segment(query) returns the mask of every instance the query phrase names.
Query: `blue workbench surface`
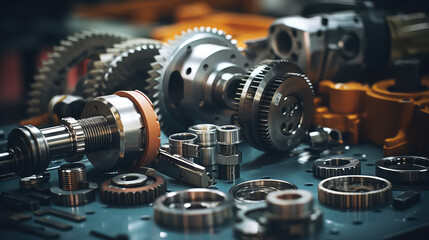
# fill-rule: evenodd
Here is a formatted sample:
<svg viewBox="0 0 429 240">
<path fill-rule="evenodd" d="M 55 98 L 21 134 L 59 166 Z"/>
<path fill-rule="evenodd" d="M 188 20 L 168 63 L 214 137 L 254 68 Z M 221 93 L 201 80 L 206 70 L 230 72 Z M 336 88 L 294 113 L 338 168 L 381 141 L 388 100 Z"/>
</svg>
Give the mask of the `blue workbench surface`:
<svg viewBox="0 0 429 240">
<path fill-rule="evenodd" d="M 422 191 L 421 202 L 403 211 L 395 211 L 391 205 L 363 211 L 331 209 L 320 204 L 317 200 L 317 186 L 320 180 L 313 177 L 311 170 L 312 163 L 317 156 L 309 154 L 302 145 L 290 154 L 279 157 L 268 156 L 244 143 L 238 147 L 243 154 L 243 161 L 241 165 L 241 177 L 234 181 L 217 180 L 218 182 L 214 188 L 227 193 L 233 185 L 246 181 L 256 179 L 267 178 L 285 180 L 293 183 L 300 189 L 312 191 L 315 203 L 324 213 L 324 227 L 310 239 L 380 239 L 420 225 L 427 225 L 429 221 L 429 191 Z M 132 207 L 113 207 L 102 204 L 97 196 L 96 201 L 83 206 L 73 208 L 57 206 L 52 207 L 87 216 L 87 221 L 76 223 L 52 216 L 46 217 L 72 225 L 73 229 L 69 231 L 62 231 L 44 227 L 50 231 L 57 232 L 61 235 L 61 239 L 98 239 L 88 234 L 91 229 L 114 236 L 120 233 L 126 233 L 132 239 L 233 239 L 233 220 L 222 227 L 201 232 L 185 232 L 162 228 L 155 224 L 153 218 L 153 211 L 150 204 Z M 362 175 L 375 175 L 374 163 L 382 157 L 382 149 L 370 144 L 361 144 L 354 146 L 344 146 L 334 151 L 326 152 L 324 154 L 351 156 L 362 160 Z M 1 239 L 31 239 L 33 236 L 6 230 L 0 230 Z M 88 168 L 88 179 L 99 184 L 106 176 L 92 168 L 88 161 L 84 160 Z M 167 188 L 171 191 L 184 190 L 193 186 L 179 183 L 174 179 L 164 176 L 168 180 Z M 18 178 L 0 183 L 0 191 L 12 191 L 18 189 Z M 57 170 L 51 170 L 51 182 L 57 182 Z M 54 161 L 50 166 L 60 165 L 62 161 Z M 403 191 L 393 191 L 393 197 L 399 195 Z M 34 217 L 27 223 L 34 225 Z M 166 137 L 162 135 L 162 140 L 166 143 Z"/>
</svg>

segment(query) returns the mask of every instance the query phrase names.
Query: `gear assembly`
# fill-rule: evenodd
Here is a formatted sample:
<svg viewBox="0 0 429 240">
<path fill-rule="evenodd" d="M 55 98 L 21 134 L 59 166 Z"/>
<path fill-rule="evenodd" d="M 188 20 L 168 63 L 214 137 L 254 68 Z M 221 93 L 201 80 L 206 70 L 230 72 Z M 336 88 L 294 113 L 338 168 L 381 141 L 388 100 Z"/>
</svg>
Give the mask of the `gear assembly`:
<svg viewBox="0 0 429 240">
<path fill-rule="evenodd" d="M 371 226 L 364 226 L 361 211 L 371 215 L 381 212 L 402 222 L 396 223 L 402 232 L 408 231 L 405 222 L 411 216 L 427 225 L 429 218 L 418 214 L 420 208 L 428 207 L 429 156 L 428 152 L 429 84 L 425 65 L 428 61 L 429 19 L 426 13 L 403 14 L 391 11 L 374 11 L 366 6 L 358 10 L 280 17 L 271 21 L 265 28 L 264 36 L 236 40 L 224 31 L 223 26 L 234 35 L 234 27 L 220 22 L 218 27 L 198 26 L 186 29 L 173 38 L 167 28 L 157 28 L 171 35 L 171 40 L 144 38 L 118 33 L 99 31 L 86 31 L 72 35 L 55 46 L 37 71 L 27 101 L 27 118 L 18 126 L 5 126 L 1 138 L 8 138 L 0 149 L 0 202 L 9 213 L 6 220 L 0 218 L 0 227 L 11 226 L 19 233 L 51 238 L 61 236 L 14 220 L 23 218 L 17 211 L 28 211 L 39 217 L 34 222 L 58 229 L 70 229 L 74 226 L 40 217 L 49 214 L 80 223 L 83 227 L 95 226 L 90 218 L 46 206 L 52 202 L 57 207 L 77 209 L 79 214 L 90 209 L 103 208 L 104 214 L 127 217 L 126 230 L 114 219 L 110 220 L 132 238 L 138 239 L 134 228 L 145 228 L 136 219 L 154 223 L 149 226 L 160 236 L 184 237 L 196 231 L 202 234 L 215 234 L 217 238 L 258 239 L 310 238 L 319 239 L 330 238 L 340 233 L 347 239 L 352 228 L 361 225 L 370 231 Z M 75 66 L 86 66 L 74 84 L 69 84 L 68 75 Z M 390 236 L 397 240 L 404 236 L 382 230 L 375 238 Z M 118 239 L 97 231 L 91 230 L 91 235 L 111 239 Z M 10 188 L 15 178 L 19 178 L 18 191 Z M 374 221 L 388 221 L 378 214 Z M 348 223 L 351 213 L 358 220 Z M 183 22 L 193 23 L 191 17 Z"/>
</svg>

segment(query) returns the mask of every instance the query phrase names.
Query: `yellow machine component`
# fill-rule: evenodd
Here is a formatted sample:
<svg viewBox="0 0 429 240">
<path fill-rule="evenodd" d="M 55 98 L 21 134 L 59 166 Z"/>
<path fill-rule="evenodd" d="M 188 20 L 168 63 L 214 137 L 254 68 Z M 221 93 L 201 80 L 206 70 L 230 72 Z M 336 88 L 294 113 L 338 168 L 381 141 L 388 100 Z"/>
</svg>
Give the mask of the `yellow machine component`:
<svg viewBox="0 0 429 240">
<path fill-rule="evenodd" d="M 421 82 L 422 90 L 418 92 L 394 92 L 395 81 L 391 79 L 378 82 L 369 87 L 368 85 L 353 82 L 347 83 L 334 83 L 330 81 L 322 81 L 319 86 L 319 90 L 322 95 L 315 100 L 315 111 L 314 124 L 338 129 L 349 134 L 349 141 L 356 144 L 361 138 L 383 146 L 385 156 L 401 155 L 408 154 L 429 155 L 429 80 L 429 76 L 425 76 Z"/>
</svg>

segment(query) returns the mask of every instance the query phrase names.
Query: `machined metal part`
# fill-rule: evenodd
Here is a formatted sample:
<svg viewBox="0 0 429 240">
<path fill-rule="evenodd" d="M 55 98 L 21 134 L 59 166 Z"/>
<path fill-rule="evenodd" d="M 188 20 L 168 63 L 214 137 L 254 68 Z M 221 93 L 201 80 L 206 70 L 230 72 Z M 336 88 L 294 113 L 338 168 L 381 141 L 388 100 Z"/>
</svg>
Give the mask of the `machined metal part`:
<svg viewBox="0 0 429 240">
<path fill-rule="evenodd" d="M 68 224 L 63 223 L 46 218 L 42 217 L 38 217 L 40 218 L 36 218 L 35 221 L 37 223 L 50 227 L 60 230 L 64 231 L 73 229 L 73 226 Z"/>
<path fill-rule="evenodd" d="M 267 205 L 267 212 L 266 217 L 271 221 L 277 221 L 298 220 L 308 218 L 314 211 L 313 204 L 313 200 L 312 193 L 308 191 L 302 190 L 281 190 L 283 191 L 278 191 L 268 194 L 266 199 Z"/>
<path fill-rule="evenodd" d="M 236 94 L 236 100 L 238 115 L 238 121 L 243 130 L 247 142 L 254 147 L 261 150 L 271 152 L 287 152 L 297 146 L 305 136 L 311 122 L 313 105 L 313 89 L 312 85 L 306 76 L 302 74 L 300 68 L 295 64 L 286 60 L 265 60 L 258 65 L 251 69 L 241 82 Z"/>
<path fill-rule="evenodd" d="M 222 126 L 217 126 L 217 141 L 219 145 L 219 152 L 217 155 L 218 175 L 217 177 L 221 179 L 232 180 L 240 177 L 240 164 L 242 161 L 242 155 L 240 151 L 238 151 L 238 144 L 242 141 L 241 136 L 240 127 L 233 125 L 226 125 Z"/>
<path fill-rule="evenodd" d="M 63 94 L 61 95 L 57 95 L 52 98 L 49 103 L 47 111 L 50 119 L 55 123 L 55 119 L 61 119 L 67 117 L 71 117 L 76 119 L 80 117 L 82 111 L 87 102 L 80 96 L 73 95 L 67 94 Z"/>
<path fill-rule="evenodd" d="M 138 91 L 121 91 L 111 95 L 95 98 L 86 105 L 82 113 L 82 119 L 65 118 L 60 121 L 60 125 L 39 129 L 31 125 L 26 125 L 13 130 L 9 136 L 7 152 L 0 154 L 0 163 L 1 169 L 6 169 L 11 172 L 15 172 L 21 176 L 27 176 L 44 172 L 51 160 L 63 158 L 69 161 L 76 161 L 86 154 L 94 167 L 102 171 L 125 170 L 138 166 L 150 164 L 156 156 L 160 145 L 160 129 L 158 120 L 151 101 L 142 93 Z"/>
<path fill-rule="evenodd" d="M 377 161 L 376 164 L 376 175 L 380 177 L 384 178 L 394 183 L 403 183 L 407 184 L 416 183 L 424 183 L 429 181 L 429 159 L 424 157 L 414 156 L 396 156 L 392 157 L 387 157 Z"/>
<path fill-rule="evenodd" d="M 95 193 L 98 188 L 97 184 L 92 182 L 88 182 L 86 178 L 86 169 L 85 165 L 78 163 L 72 163 L 63 165 L 58 169 L 58 173 L 59 185 L 53 185 L 50 190 L 52 197 L 52 201 L 56 204 L 67 206 L 77 206 L 86 204 L 95 200 Z"/>
<path fill-rule="evenodd" d="M 192 160 L 197 157 L 199 156 L 199 147 L 197 143 L 198 136 L 196 134 L 192 133 L 177 133 L 169 136 L 169 149 L 170 153 L 174 155 L 175 154 L 179 155 L 187 159 Z"/>
<path fill-rule="evenodd" d="M 427 58 L 429 51 L 426 47 L 426 43 L 429 39 L 429 17 L 428 13 L 422 12 L 417 13 L 401 14 L 393 16 L 387 16 L 386 21 L 389 27 L 390 32 L 391 44 L 390 54 L 392 59 L 418 58 L 420 59 Z"/>
<path fill-rule="evenodd" d="M 154 162 L 154 168 L 158 171 L 168 176 L 185 183 L 198 187 L 207 188 L 217 183 L 216 181 L 209 171 L 207 171 L 205 167 L 190 161 L 177 154 L 172 154 L 162 149 L 159 149 L 159 153 L 157 157 Z"/>
<path fill-rule="evenodd" d="M 407 191 L 393 198 L 393 207 L 397 210 L 403 210 L 409 208 L 418 203 L 421 201 L 421 193 L 416 191 Z"/>
<path fill-rule="evenodd" d="M 365 34 L 362 17 L 353 12 L 341 12 L 343 13 L 325 14 L 317 15 L 309 18 L 298 16 L 287 17 L 278 19 L 270 26 L 269 43 L 270 47 L 275 55 L 283 59 L 290 59 L 297 63 L 311 80 L 315 82 L 325 79 L 339 78 L 347 76 L 349 77 L 363 70 L 362 62 L 364 61 L 365 38 Z"/>
<path fill-rule="evenodd" d="M 22 190 L 31 190 L 36 189 L 42 187 L 47 183 L 49 182 L 50 177 L 50 173 L 48 172 L 43 172 L 45 173 L 34 175 L 33 175 L 26 177 L 20 179 L 19 184 L 19 188 Z"/>
<path fill-rule="evenodd" d="M 122 41 L 129 36 L 97 31 L 85 31 L 68 37 L 66 40 L 61 41 L 60 45 L 55 47 L 52 53 L 49 54 L 47 59 L 43 61 L 42 66 L 35 77 L 35 82 L 30 93 L 30 99 L 28 102 L 28 107 L 27 114 L 34 116 L 39 115 L 47 112 L 48 105 L 52 97 L 56 95 L 68 93 L 67 78 L 67 74 L 71 68 L 104 51 L 115 43 Z M 80 90 L 78 86 L 75 90 L 75 94 L 80 95 Z"/>
<path fill-rule="evenodd" d="M 217 148 L 217 126 L 212 124 L 197 124 L 189 127 L 188 131 L 197 135 L 199 140 L 197 140 L 199 147 L 199 158 L 195 160 L 195 162 L 205 167 L 208 171 L 212 172 L 218 168 L 216 168 Z"/>
<path fill-rule="evenodd" d="M 428 25 L 429 19 L 427 13 L 420 13 L 402 14 L 390 16 L 388 11 L 379 11 L 373 9 L 364 11 L 348 11 L 314 15 L 310 17 L 304 16 L 291 16 L 278 19 L 270 26 L 268 39 L 269 43 L 265 50 L 258 49 L 261 54 L 266 55 L 271 51 L 277 58 L 290 59 L 296 62 L 313 82 L 329 79 L 335 82 L 341 82 L 358 79 L 365 72 L 383 69 L 392 61 L 403 58 L 427 58 L 429 53 L 425 46 L 429 38 L 429 29 Z"/>
<path fill-rule="evenodd" d="M 149 203 L 153 202 L 158 197 L 162 195 L 166 192 L 167 188 L 166 182 L 163 178 L 156 174 L 155 170 L 150 168 L 141 168 L 133 172 L 120 174 L 103 182 L 100 189 L 100 198 L 104 203 L 116 205 L 133 205 Z"/>
<path fill-rule="evenodd" d="M 155 94 L 150 96 L 154 101 L 160 117 L 161 127 L 165 133 L 169 134 L 186 130 L 189 126 L 199 123 L 212 123 L 218 125 L 230 124 L 234 109 L 233 103 L 234 97 L 234 92 L 250 64 L 236 46 L 236 41 L 222 31 L 215 28 L 201 27 L 188 30 L 160 49 L 160 55 L 155 57 L 157 61 L 152 64 L 154 70 L 150 72 Z"/>
<path fill-rule="evenodd" d="M 314 129 L 315 130 L 308 133 L 308 139 L 309 145 L 312 150 L 320 151 L 329 148 L 337 146 L 342 144 L 343 142 L 342 132 L 337 129 L 334 129 L 326 127 L 317 127 Z"/>
<path fill-rule="evenodd" d="M 318 186 L 318 198 L 320 202 L 328 206 L 336 208 L 359 208 L 361 209 L 370 208 L 374 206 L 385 204 L 391 201 L 392 197 L 392 185 L 388 180 L 381 178 L 372 176 L 356 175 L 349 175 L 347 176 L 338 176 L 329 178 L 321 181 Z"/>
<path fill-rule="evenodd" d="M 154 211 L 155 222 L 161 226 L 174 228 L 180 230 L 198 229 L 205 230 L 223 225 L 224 224 L 233 217 L 233 203 L 230 197 L 226 194 L 220 191 L 205 189 L 191 189 L 182 191 L 168 193 L 158 198 L 155 202 L 153 207 Z"/>
<path fill-rule="evenodd" d="M 243 182 L 232 187 L 229 191 L 230 195 L 232 195 L 235 201 L 237 208 L 242 209 L 247 207 L 248 205 L 263 202 L 265 202 L 266 197 L 270 192 L 283 190 L 290 189 L 297 189 L 296 185 L 292 183 L 286 181 L 273 179 L 259 179 Z"/>
<path fill-rule="evenodd" d="M 315 177 L 324 179 L 336 176 L 347 175 L 359 175 L 361 172 L 361 165 L 359 160 L 354 158 L 348 157 L 335 157 L 333 158 L 324 158 L 318 159 L 313 162 L 312 170 Z"/>
<path fill-rule="evenodd" d="M 139 90 L 148 95 L 153 95 L 149 90 L 151 82 L 147 81 L 149 77 L 148 71 L 151 69 L 151 63 L 155 60 L 154 56 L 159 54 L 159 50 L 163 42 L 157 40 L 142 38 L 136 38 L 134 39 L 128 39 L 119 43 L 114 44 L 112 48 L 107 48 L 106 51 L 98 55 L 98 60 L 93 62 L 93 69 L 89 70 L 88 78 L 83 79 L 83 86 L 82 95 L 86 98 L 91 99 L 98 96 L 108 95 L 121 90 Z"/>
<path fill-rule="evenodd" d="M 246 47 L 244 50 L 244 52 L 246 56 L 253 64 L 257 64 L 262 61 L 266 59 L 275 59 L 275 56 L 272 51 L 270 51 L 269 43 L 268 38 L 261 38 L 257 39 L 253 39 L 245 41 Z"/>
<path fill-rule="evenodd" d="M 34 212 L 34 215 L 41 216 L 47 215 L 48 214 L 61 218 L 75 222 L 82 222 L 87 220 L 86 216 L 84 216 L 68 212 L 64 211 L 54 208 L 45 208 Z"/>
<path fill-rule="evenodd" d="M 323 226 L 323 215 L 321 211 L 313 206 L 312 193 L 305 190 L 283 190 L 269 193 L 265 202 L 252 205 L 246 209 L 237 212 L 237 222 L 234 227 L 234 234 L 236 238 L 243 239 L 297 239 L 295 238 L 310 236 L 318 231 Z"/>
</svg>

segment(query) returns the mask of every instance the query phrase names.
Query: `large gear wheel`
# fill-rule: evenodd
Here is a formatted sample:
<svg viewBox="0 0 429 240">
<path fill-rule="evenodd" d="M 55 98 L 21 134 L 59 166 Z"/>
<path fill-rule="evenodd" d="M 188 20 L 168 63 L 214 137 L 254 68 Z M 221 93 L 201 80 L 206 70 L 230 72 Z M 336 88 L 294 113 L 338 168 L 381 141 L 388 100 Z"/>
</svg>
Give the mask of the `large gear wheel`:
<svg viewBox="0 0 429 240">
<path fill-rule="evenodd" d="M 231 117 L 234 112 L 232 103 L 234 90 L 227 89 L 235 89 L 249 66 L 249 62 L 239 50 L 236 45 L 236 41 L 222 31 L 214 28 L 206 27 L 200 27 L 189 30 L 162 47 L 159 55 L 155 57 L 156 61 L 152 65 L 153 70 L 148 73 L 152 76 L 148 81 L 150 85 L 151 98 L 154 102 L 156 110 L 159 116 L 162 130 L 167 134 L 184 131 L 190 126 L 201 122 L 222 125 L 231 123 Z"/>
<path fill-rule="evenodd" d="M 139 168 L 137 172 L 120 174 L 110 179 L 108 179 L 102 183 L 100 191 L 100 197 L 102 201 L 107 204 L 118 205 L 133 205 L 151 203 L 158 197 L 166 193 L 167 187 L 164 179 L 156 174 L 154 169 L 148 168 Z"/>
<path fill-rule="evenodd" d="M 243 129 L 247 142 L 258 149 L 269 152 L 288 152 L 299 144 L 305 135 L 311 122 L 311 117 L 313 106 L 313 87 L 307 77 L 301 73 L 301 69 L 295 64 L 286 60 L 265 60 L 258 65 L 251 69 L 241 82 L 236 94 L 236 105 L 238 113 L 238 122 Z"/>
<path fill-rule="evenodd" d="M 98 60 L 93 62 L 93 69 L 90 70 L 88 78 L 83 80 L 83 89 L 82 94 L 84 98 L 89 99 L 102 95 L 107 95 L 120 90 L 132 90 L 137 89 L 148 95 L 152 95 L 149 91 L 148 72 L 151 68 L 151 63 L 155 60 L 154 56 L 159 54 L 159 50 L 162 46 L 162 42 L 151 39 L 139 38 L 141 39 L 130 39 L 114 45 L 112 48 L 108 48 L 105 53 L 101 53 Z"/>
<path fill-rule="evenodd" d="M 70 69 L 78 64 L 91 57 L 104 51 L 109 47 L 128 38 L 127 36 L 97 31 L 87 31 L 67 37 L 67 40 L 63 40 L 59 46 L 54 47 L 53 52 L 49 54 L 48 58 L 42 62 L 42 66 L 35 77 L 35 81 L 29 94 L 28 108 L 27 113 L 31 116 L 36 116 L 46 112 L 51 98 L 56 95 L 67 93 L 67 75 Z"/>
</svg>

